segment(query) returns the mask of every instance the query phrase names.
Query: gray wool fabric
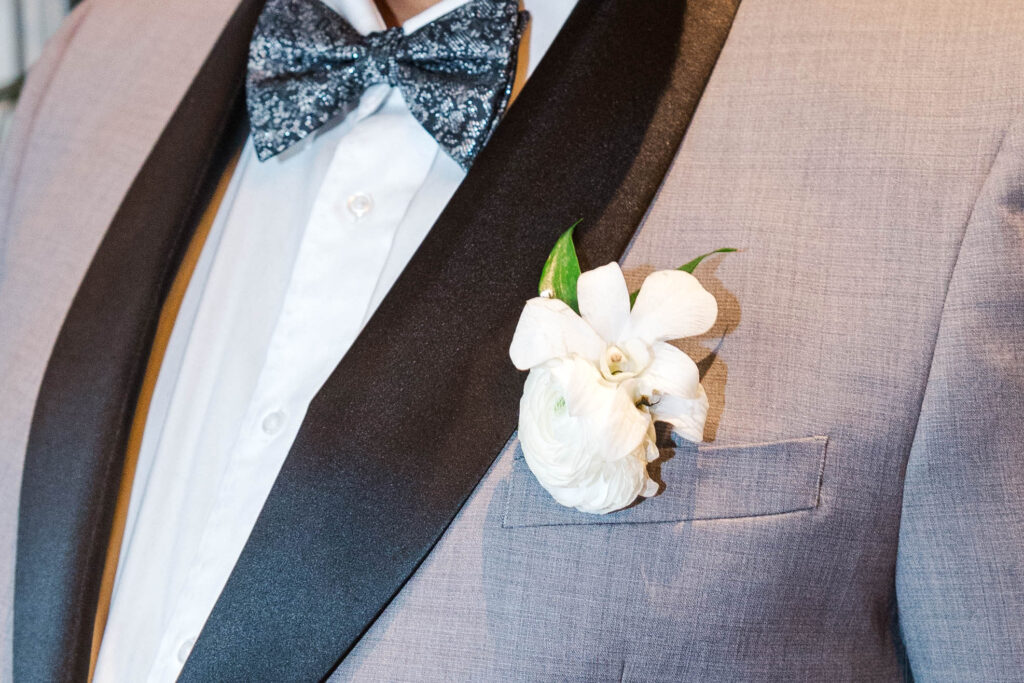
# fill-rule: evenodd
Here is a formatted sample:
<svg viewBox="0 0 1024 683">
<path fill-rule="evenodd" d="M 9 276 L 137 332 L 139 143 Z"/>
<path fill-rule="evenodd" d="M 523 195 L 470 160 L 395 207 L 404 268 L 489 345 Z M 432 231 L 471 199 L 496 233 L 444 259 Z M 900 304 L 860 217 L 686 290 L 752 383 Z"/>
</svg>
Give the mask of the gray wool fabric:
<svg viewBox="0 0 1024 683">
<path fill-rule="evenodd" d="M 524 468 L 514 435 L 437 546 L 333 675 L 331 681 L 510 680 L 539 681 L 830 680 L 1000 681 L 1020 680 L 1024 665 L 1024 288 L 1024 7 L 1018 0 L 836 0 L 743 0 L 722 54 L 669 174 L 622 263 L 635 286 L 645 274 L 726 245 L 743 251 L 710 259 L 694 273 L 719 301 L 719 321 L 709 333 L 679 344 L 699 362 L 711 405 L 705 445 L 665 441 L 658 472 L 666 491 L 623 512 L 591 517 L 557 506 Z M 9 680 L 15 531 L 22 461 L 35 395 L 60 324 L 111 214 L 233 7 L 235 0 L 184 0 L 180 2 L 92 0 L 74 12 L 27 82 L 0 175 L 0 681 Z M 119 106 L 128 91 L 140 107 Z M 102 83 L 119 82 L 117 98 Z"/>
<path fill-rule="evenodd" d="M 719 246 L 742 248 L 699 267 L 695 273 L 719 300 L 720 320 L 709 334 L 680 344 L 700 362 L 711 404 L 706 446 L 668 447 L 659 472 L 668 489 L 624 513 L 590 518 L 554 504 L 521 464 L 514 438 L 433 553 L 335 674 L 334 680 L 902 680 L 908 666 L 916 681 L 1020 681 L 1024 667 L 1024 297 L 1024 50 L 1024 7 L 1018 3 L 906 2 L 775 2 L 744 0 L 700 106 L 663 188 L 623 262 L 634 286 L 652 269 L 671 267 Z M 808 510 L 788 499 L 815 501 Z"/>
</svg>

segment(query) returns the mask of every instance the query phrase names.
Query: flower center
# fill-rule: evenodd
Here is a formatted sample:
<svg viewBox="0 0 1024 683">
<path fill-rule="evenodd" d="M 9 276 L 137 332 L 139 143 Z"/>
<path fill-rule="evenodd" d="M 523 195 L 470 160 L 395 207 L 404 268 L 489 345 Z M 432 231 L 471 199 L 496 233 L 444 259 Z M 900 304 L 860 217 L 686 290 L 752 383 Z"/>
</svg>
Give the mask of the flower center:
<svg viewBox="0 0 1024 683">
<path fill-rule="evenodd" d="M 600 368 L 602 376 L 607 380 L 618 383 L 634 377 L 641 373 L 650 364 L 651 354 L 646 344 L 634 338 L 620 345 L 611 345 L 606 348 L 600 360 Z"/>
</svg>

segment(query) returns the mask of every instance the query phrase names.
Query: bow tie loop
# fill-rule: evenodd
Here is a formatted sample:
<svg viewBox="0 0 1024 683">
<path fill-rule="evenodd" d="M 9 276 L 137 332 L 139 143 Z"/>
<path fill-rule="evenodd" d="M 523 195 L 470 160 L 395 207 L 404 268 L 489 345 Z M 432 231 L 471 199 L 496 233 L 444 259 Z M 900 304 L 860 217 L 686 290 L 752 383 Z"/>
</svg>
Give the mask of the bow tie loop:
<svg viewBox="0 0 1024 683">
<path fill-rule="evenodd" d="M 250 44 L 246 97 L 254 145 L 261 162 L 287 149 L 335 117 L 346 115 L 356 106 L 364 90 L 374 84 L 385 83 L 400 90 L 413 116 L 457 163 L 466 170 L 493 131 L 509 99 L 516 68 L 517 47 L 529 15 L 518 10 L 518 0 L 471 0 L 407 36 L 398 26 L 361 36 L 345 19 L 317 0 L 267 0 Z"/>
</svg>

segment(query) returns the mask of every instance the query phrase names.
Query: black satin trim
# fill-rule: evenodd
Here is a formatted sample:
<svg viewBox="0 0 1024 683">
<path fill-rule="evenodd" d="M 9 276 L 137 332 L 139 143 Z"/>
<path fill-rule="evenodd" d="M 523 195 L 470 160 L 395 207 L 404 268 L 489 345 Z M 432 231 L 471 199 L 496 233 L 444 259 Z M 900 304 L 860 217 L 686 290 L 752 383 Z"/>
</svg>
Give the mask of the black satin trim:
<svg viewBox="0 0 1024 683">
<path fill-rule="evenodd" d="M 233 149 L 227 149 L 225 131 L 243 111 L 241 93 L 248 42 L 261 2 L 246 0 L 237 9 L 132 184 L 109 227 L 69 309 L 44 375 L 30 430 L 20 497 L 14 601 L 14 673 L 16 681 L 84 681 L 88 674 L 94 618 L 128 436 L 159 313 L 192 232 Z"/>
</svg>

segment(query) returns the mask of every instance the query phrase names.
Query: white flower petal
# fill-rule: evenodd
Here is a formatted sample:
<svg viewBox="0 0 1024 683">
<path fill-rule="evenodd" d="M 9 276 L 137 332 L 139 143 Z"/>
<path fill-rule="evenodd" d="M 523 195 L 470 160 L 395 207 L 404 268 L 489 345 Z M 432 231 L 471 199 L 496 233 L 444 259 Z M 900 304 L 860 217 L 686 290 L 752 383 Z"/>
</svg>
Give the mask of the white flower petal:
<svg viewBox="0 0 1024 683">
<path fill-rule="evenodd" d="M 588 422 L 588 450 L 598 459 L 608 461 L 624 457 L 637 448 L 645 439 L 651 420 L 648 414 L 635 407 L 629 387 L 604 381 L 598 370 L 590 363 L 578 357 L 570 364 L 564 364 L 554 371 L 560 378 L 566 391 L 565 395 L 569 413 Z"/>
<path fill-rule="evenodd" d="M 660 486 L 657 482 L 652 479 L 648 478 L 645 485 L 644 489 L 641 491 L 640 495 L 646 498 L 654 497 L 658 492 Z"/>
<path fill-rule="evenodd" d="M 638 378 L 640 395 L 651 397 L 657 394 L 669 394 L 685 398 L 698 398 L 700 388 L 699 371 L 693 360 L 684 352 L 665 342 L 658 342 L 653 345 L 653 360 Z"/>
<path fill-rule="evenodd" d="M 595 331 L 566 304 L 560 300 L 536 297 L 527 302 L 520 317 L 509 351 L 512 362 L 519 370 L 528 370 L 554 358 L 563 358 L 576 354 L 597 362 L 606 344 Z"/>
<path fill-rule="evenodd" d="M 703 441 L 703 434 L 708 412 L 708 400 L 703 387 L 699 385 L 699 395 L 695 398 L 687 398 L 671 395 L 660 396 L 655 404 L 650 407 L 650 411 L 655 420 L 670 424 L 675 432 L 681 437 L 693 442 Z"/>
<path fill-rule="evenodd" d="M 623 508 L 633 502 L 642 491 L 649 490 L 646 467 L 652 451 L 653 423 L 648 412 L 633 405 L 625 383 L 617 384 L 605 381 L 593 365 L 579 357 L 553 360 L 530 371 L 520 406 L 519 438 L 527 464 L 542 486 L 560 503 L 590 513 L 602 514 Z"/>
<path fill-rule="evenodd" d="M 529 371 L 520 405 L 519 427 L 518 435 L 529 466 L 547 485 L 570 486 L 587 476 L 592 458 L 586 449 L 586 423 L 569 415 L 565 402 L 564 388 L 549 366 L 542 366 Z"/>
<path fill-rule="evenodd" d="M 582 273 L 578 280 L 577 295 L 581 315 L 593 328 L 601 336 L 610 343 L 619 339 L 619 335 L 629 322 L 630 310 L 629 291 L 618 263 L 613 262 L 604 266 Z"/>
<path fill-rule="evenodd" d="M 624 334 L 625 337 L 637 337 L 649 343 L 682 338 L 702 334 L 711 328 L 717 316 L 717 304 L 714 296 L 705 290 L 697 279 L 688 273 L 676 270 L 655 271 L 648 276 L 642 286 L 632 310 L 629 323 Z"/>
<path fill-rule="evenodd" d="M 656 460 L 660 457 L 660 451 L 657 445 L 657 438 L 656 429 L 653 418 L 649 424 L 647 439 L 645 443 L 645 447 L 646 451 L 645 456 L 647 462 L 652 462 Z"/>
<path fill-rule="evenodd" d="M 646 462 L 641 458 L 630 456 L 601 466 L 588 481 L 573 487 L 543 486 L 558 503 L 590 514 L 605 514 L 619 510 L 633 503 L 639 495 L 645 491 L 650 480 L 646 468 Z"/>
</svg>

